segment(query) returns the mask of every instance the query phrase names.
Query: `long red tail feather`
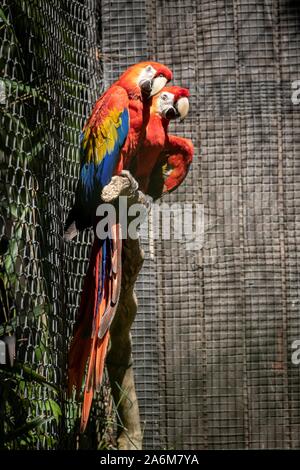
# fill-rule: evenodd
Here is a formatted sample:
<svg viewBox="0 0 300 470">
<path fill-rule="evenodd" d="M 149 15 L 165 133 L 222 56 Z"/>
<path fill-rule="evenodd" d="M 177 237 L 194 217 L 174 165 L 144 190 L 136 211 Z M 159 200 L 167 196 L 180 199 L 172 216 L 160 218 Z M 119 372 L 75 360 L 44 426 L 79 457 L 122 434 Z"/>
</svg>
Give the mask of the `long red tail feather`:
<svg viewBox="0 0 300 470">
<path fill-rule="evenodd" d="M 68 361 L 68 391 L 70 396 L 74 385 L 77 388 L 77 397 L 80 392 L 88 363 L 85 381 L 80 431 L 84 432 L 88 421 L 94 392 L 100 388 L 103 377 L 104 367 L 109 340 L 109 329 L 116 310 L 119 298 L 121 282 L 121 233 L 120 224 L 111 226 L 111 238 L 103 241 L 95 238 L 93 246 L 88 270 L 84 284 L 78 317 L 75 326 L 73 339 L 70 347 Z"/>
</svg>

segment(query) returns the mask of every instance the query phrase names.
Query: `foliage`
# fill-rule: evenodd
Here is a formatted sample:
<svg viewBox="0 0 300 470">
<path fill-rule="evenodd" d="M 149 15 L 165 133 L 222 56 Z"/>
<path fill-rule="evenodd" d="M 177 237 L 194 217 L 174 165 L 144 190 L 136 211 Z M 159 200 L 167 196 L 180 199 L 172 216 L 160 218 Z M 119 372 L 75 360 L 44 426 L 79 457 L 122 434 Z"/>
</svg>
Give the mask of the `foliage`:
<svg viewBox="0 0 300 470">
<path fill-rule="evenodd" d="M 40 48 L 43 33 L 35 22 L 30 8 L 37 7 L 39 2 L 25 2 L 21 0 L 15 0 L 0 8 L 1 70 L 5 75 L 0 78 L 1 94 L 0 115 L 1 191 L 0 208 L 5 227 L 0 226 L 2 233 L 0 259 L 0 339 L 5 335 L 14 335 L 17 339 L 18 362 L 12 367 L 0 365 L 0 447 L 6 449 L 23 449 L 52 448 L 57 447 L 58 429 L 62 415 L 61 404 L 62 393 L 55 384 L 55 379 L 51 366 L 49 326 L 53 308 L 49 301 L 48 288 L 51 275 L 41 260 L 47 258 L 48 250 L 41 229 L 44 218 L 39 215 L 47 204 L 44 193 L 37 191 L 45 171 L 45 160 L 49 153 L 45 130 L 50 125 L 49 102 L 46 87 L 37 72 L 35 80 L 32 76 L 33 61 L 41 69 L 42 65 L 30 50 L 29 40 L 22 37 L 24 30 L 29 29 L 34 35 Z M 36 344 L 30 355 L 26 348 L 32 341 L 32 335 Z M 35 274 L 30 286 L 27 280 L 28 272 Z M 26 360 L 27 365 L 21 363 Z"/>
<path fill-rule="evenodd" d="M 66 448 L 74 447 L 77 439 L 79 406 L 74 397 L 67 401 L 65 397 L 64 371 L 67 342 L 61 313 L 65 314 L 65 302 L 62 282 L 59 237 L 62 228 L 61 177 L 66 163 L 64 157 L 79 161 L 78 140 L 82 121 L 78 103 L 88 102 L 89 84 L 83 70 L 87 68 L 88 55 L 93 51 L 86 51 L 81 57 L 77 54 L 79 37 L 84 37 L 84 21 L 79 21 L 74 25 L 74 2 L 55 0 L 50 5 L 44 0 L 4 0 L 0 8 L 0 93 L 4 94 L 4 102 L 0 101 L 0 235 L 0 300 L 0 338 L 5 335 L 15 335 L 18 361 L 13 368 L 0 367 L 1 402 L 0 407 L 0 442 L 2 448 L 31 449 L 52 449 L 60 446 Z M 57 330 L 61 333 L 63 344 L 58 343 Z"/>
<path fill-rule="evenodd" d="M 45 408 L 41 410 L 41 402 L 39 398 L 44 387 L 50 388 L 55 397 L 58 393 L 54 386 L 50 383 L 41 375 L 27 367 L 17 363 L 14 367 L 4 366 L 0 366 L 0 414 L 1 418 L 0 435 L 0 449 L 33 449 L 37 448 L 37 443 L 44 439 L 47 443 L 47 447 L 51 448 L 55 442 L 51 436 L 47 435 L 45 425 L 55 419 L 58 425 L 61 414 L 61 410 L 56 400 L 52 399 L 48 399 L 45 403 Z M 36 398 L 32 398 L 34 392 Z"/>
</svg>

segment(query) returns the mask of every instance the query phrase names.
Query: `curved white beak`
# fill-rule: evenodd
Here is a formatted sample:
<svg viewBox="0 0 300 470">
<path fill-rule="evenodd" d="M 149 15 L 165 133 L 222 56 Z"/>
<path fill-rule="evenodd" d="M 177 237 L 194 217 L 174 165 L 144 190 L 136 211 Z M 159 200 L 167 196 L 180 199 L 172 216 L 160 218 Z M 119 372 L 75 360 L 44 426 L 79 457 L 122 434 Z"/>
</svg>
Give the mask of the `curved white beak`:
<svg viewBox="0 0 300 470">
<path fill-rule="evenodd" d="M 152 87 L 150 95 L 149 95 L 150 97 L 155 95 L 158 93 L 166 86 L 167 82 L 167 78 L 162 76 L 157 76 L 159 77 L 155 77 L 152 82 Z"/>
<path fill-rule="evenodd" d="M 189 101 L 187 97 L 182 97 L 177 101 L 176 106 L 178 112 L 180 116 L 180 120 L 183 121 L 187 115 L 189 111 Z"/>
</svg>

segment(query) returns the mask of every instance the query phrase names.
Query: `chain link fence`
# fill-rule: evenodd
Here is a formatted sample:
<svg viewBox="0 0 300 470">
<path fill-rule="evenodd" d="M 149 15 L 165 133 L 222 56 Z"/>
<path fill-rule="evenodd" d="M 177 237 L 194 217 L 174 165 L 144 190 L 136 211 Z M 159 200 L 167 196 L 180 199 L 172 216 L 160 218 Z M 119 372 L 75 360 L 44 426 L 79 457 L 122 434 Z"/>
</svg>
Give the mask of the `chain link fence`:
<svg viewBox="0 0 300 470">
<path fill-rule="evenodd" d="M 103 89 L 101 56 L 99 48 L 101 37 L 101 22 L 96 1 L 31 1 L 13 0 L 2 3 L 0 28 L 1 40 L 1 257 L 1 323 L 7 324 L 2 334 L 15 334 L 18 375 L 10 378 L 9 371 L 1 369 L 2 413 L 5 417 L 2 427 L 2 445 L 12 448 L 48 448 L 76 446 L 77 423 L 79 408 L 75 400 L 65 401 L 66 355 L 80 296 L 82 281 L 88 262 L 91 234 L 86 232 L 75 242 L 64 246 L 62 238 L 65 215 L 71 205 L 78 174 L 79 152 L 78 137 L 84 121 L 91 109 L 92 104 Z M 98 417 L 87 441 L 102 446 L 98 428 L 106 400 L 100 400 L 96 408 Z M 30 368 L 24 371 L 23 363 Z"/>
</svg>

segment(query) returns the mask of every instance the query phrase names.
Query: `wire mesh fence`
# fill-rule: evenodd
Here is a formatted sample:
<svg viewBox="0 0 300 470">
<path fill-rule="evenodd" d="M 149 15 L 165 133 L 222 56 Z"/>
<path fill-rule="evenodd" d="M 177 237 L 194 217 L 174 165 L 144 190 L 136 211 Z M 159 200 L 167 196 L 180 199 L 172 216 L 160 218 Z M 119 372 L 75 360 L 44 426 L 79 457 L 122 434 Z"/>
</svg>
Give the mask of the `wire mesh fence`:
<svg viewBox="0 0 300 470">
<path fill-rule="evenodd" d="M 11 439 L 4 445 L 16 447 L 52 448 L 59 445 L 67 430 L 71 436 L 78 414 L 78 407 L 75 401 L 65 403 L 64 398 L 66 355 L 81 290 L 81 282 L 87 266 L 91 234 L 86 233 L 75 243 L 63 246 L 62 235 L 65 215 L 71 204 L 78 172 L 79 153 L 78 135 L 92 104 L 102 89 L 102 76 L 99 48 L 98 16 L 96 2 L 70 2 L 18 1 L 3 2 L 1 9 L 1 67 L 2 71 L 1 134 L 1 207 L 2 257 L 1 272 L 3 291 L 1 306 L 4 319 L 15 326 L 17 359 L 20 364 L 25 363 L 57 389 L 40 380 L 25 381 L 23 369 L 19 379 L 8 384 L 2 410 L 8 417 L 4 430 Z M 32 430 L 13 439 L 16 429 L 22 428 L 26 422 L 32 423 Z M 46 423 L 36 431 L 34 424 L 42 415 Z"/>
<path fill-rule="evenodd" d="M 62 236 L 65 216 L 72 203 L 78 173 L 80 129 L 96 98 L 132 63 L 149 58 L 161 61 L 174 71 L 174 82 L 191 89 L 191 112 L 184 124 L 172 125 L 172 131 L 191 138 L 195 146 L 195 162 L 186 183 L 168 199 L 172 202 L 204 202 L 205 214 L 205 241 L 202 250 L 190 251 L 180 242 L 160 240 L 145 244 L 146 260 L 137 285 L 139 312 L 133 329 L 136 382 L 144 428 L 145 448 L 260 448 L 300 447 L 300 368 L 291 362 L 291 344 L 300 337 L 298 244 L 299 240 L 299 170 L 298 166 L 300 108 L 291 102 L 292 82 L 299 78 L 299 5 L 288 0 L 264 1 L 149 0 L 85 1 L 4 0 L 0 10 L 1 62 L 0 116 L 1 120 L 1 273 L 0 292 L 1 337 L 12 333 L 16 335 L 17 369 L 13 376 L 1 367 L 1 445 L 11 448 L 96 447 L 113 444 L 112 406 L 108 389 L 104 388 L 94 404 L 88 436 L 79 440 L 77 433 L 79 406 L 75 398 L 66 401 L 64 392 L 67 351 L 89 257 L 91 233 L 85 232 L 73 243 L 63 243 Z"/>
</svg>

